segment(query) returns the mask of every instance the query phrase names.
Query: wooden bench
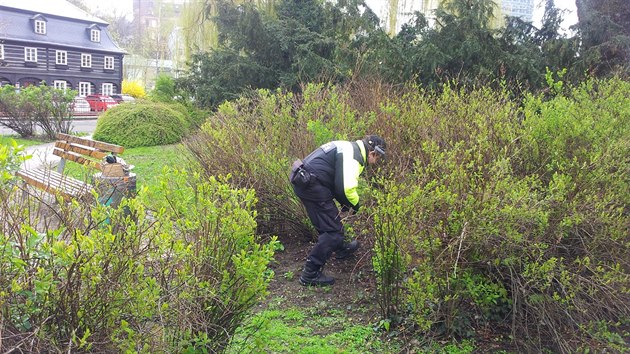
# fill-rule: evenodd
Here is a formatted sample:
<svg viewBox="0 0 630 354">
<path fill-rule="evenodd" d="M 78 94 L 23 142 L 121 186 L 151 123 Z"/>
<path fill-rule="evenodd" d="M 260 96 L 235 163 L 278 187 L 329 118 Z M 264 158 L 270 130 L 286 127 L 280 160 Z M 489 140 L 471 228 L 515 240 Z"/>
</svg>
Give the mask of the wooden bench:
<svg viewBox="0 0 630 354">
<path fill-rule="evenodd" d="M 87 139 L 65 134 L 58 134 L 53 150 L 53 154 L 61 158 L 56 171 L 49 169 L 22 169 L 16 173 L 26 182 L 25 183 L 36 187 L 52 194 L 59 194 L 66 201 L 73 199 L 82 199 L 91 195 L 93 186 L 88 183 L 63 174 L 65 167 L 67 161 L 72 161 L 102 171 L 103 168 L 101 163 L 105 157 L 110 154 L 119 154 L 124 151 L 124 147 L 94 140 Z"/>
</svg>

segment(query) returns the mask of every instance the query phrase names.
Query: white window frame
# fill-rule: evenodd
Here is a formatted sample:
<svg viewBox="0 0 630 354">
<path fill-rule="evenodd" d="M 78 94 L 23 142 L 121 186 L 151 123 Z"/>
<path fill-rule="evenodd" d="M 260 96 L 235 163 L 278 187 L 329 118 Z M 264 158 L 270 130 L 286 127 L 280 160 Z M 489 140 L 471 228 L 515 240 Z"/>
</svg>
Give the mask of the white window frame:
<svg viewBox="0 0 630 354">
<path fill-rule="evenodd" d="M 24 58 L 25 62 L 35 62 L 35 64 L 38 60 L 38 57 L 37 48 L 33 47 L 25 47 L 24 50 Z"/>
<path fill-rule="evenodd" d="M 79 82 L 78 87 L 79 96 L 81 97 L 85 97 L 91 94 L 91 83 L 89 82 Z"/>
<path fill-rule="evenodd" d="M 34 29 L 35 33 L 40 34 L 46 34 L 46 22 L 42 20 L 35 20 L 34 23 Z"/>
<path fill-rule="evenodd" d="M 0 44 L 0 60 L 4 60 L 4 44 Z"/>
<path fill-rule="evenodd" d="M 107 95 L 110 96 L 114 93 L 113 88 L 113 84 L 111 83 L 103 83 L 102 86 L 101 91 L 103 95 Z"/>
<path fill-rule="evenodd" d="M 91 54 L 87 54 L 83 53 L 81 55 L 81 67 L 86 68 L 91 68 L 92 66 L 92 58 Z"/>
<path fill-rule="evenodd" d="M 93 42 L 100 42 L 100 34 L 101 36 L 100 30 L 96 29 L 91 29 L 90 34 L 90 40 Z"/>
<path fill-rule="evenodd" d="M 64 80 L 54 80 L 53 85 L 54 88 L 56 89 L 60 89 L 66 92 L 67 88 L 67 82 Z"/>
<path fill-rule="evenodd" d="M 105 56 L 104 59 L 104 69 L 109 70 L 114 70 L 114 57 L 112 56 Z"/>
<path fill-rule="evenodd" d="M 55 56 L 56 60 L 56 64 L 61 65 L 67 65 L 67 51 L 57 50 L 56 49 L 56 54 Z"/>
</svg>

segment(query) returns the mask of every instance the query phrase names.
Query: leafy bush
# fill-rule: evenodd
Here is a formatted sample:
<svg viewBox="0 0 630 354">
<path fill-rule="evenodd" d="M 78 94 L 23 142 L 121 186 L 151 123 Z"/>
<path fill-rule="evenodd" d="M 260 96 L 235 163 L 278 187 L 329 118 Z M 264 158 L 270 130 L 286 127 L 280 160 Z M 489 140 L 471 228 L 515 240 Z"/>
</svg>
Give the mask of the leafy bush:
<svg viewBox="0 0 630 354">
<path fill-rule="evenodd" d="M 18 91 L 12 85 L 6 85 L 0 88 L 0 112 L 4 113 L 5 119 L 0 120 L 0 124 L 15 131 L 22 137 L 31 137 L 35 132 L 35 127 L 39 126 L 47 138 L 55 140 L 57 133 L 69 133 L 72 126 L 72 100 L 77 92 L 72 90 L 64 91 L 43 84 L 39 86 L 27 86 Z"/>
<path fill-rule="evenodd" d="M 259 231 L 263 233 L 282 234 L 289 232 L 313 237 L 312 229 L 306 222 L 306 214 L 287 181 L 292 158 L 305 155 L 309 139 L 303 135 L 305 124 L 294 119 L 291 114 L 293 104 L 291 95 L 283 96 L 273 95 L 266 91 L 259 91 L 255 97 L 226 103 L 220 106 L 216 114 L 206 121 L 199 132 L 184 140 L 184 144 L 191 152 L 207 176 L 230 176 L 231 185 L 255 189 L 259 198 L 258 209 L 258 217 Z"/>
<path fill-rule="evenodd" d="M 167 104 L 147 101 L 138 101 L 131 104 L 118 105 L 108 110 L 99 118 L 93 135 L 94 139 L 108 142 L 128 147 L 134 147 L 164 145 L 179 142 L 191 127 L 191 123 L 186 116 Z"/>
<path fill-rule="evenodd" d="M 165 74 L 161 74 L 156 78 L 155 87 L 150 93 L 148 97 L 152 100 L 159 102 L 163 102 L 167 103 L 172 102 L 175 100 L 176 93 L 175 88 L 175 82 L 173 78 Z"/>
<path fill-rule="evenodd" d="M 21 153 L 24 150 L 24 146 L 20 145 L 13 139 L 8 139 L 8 144 L 0 144 L 0 189 L 4 189 L 10 186 L 12 181 L 16 178 L 14 174 L 18 170 L 20 165 L 25 158 Z"/>
<path fill-rule="evenodd" d="M 375 223 L 376 244 L 399 238 L 393 230 L 408 230 L 407 243 L 396 243 L 397 251 L 412 259 L 407 270 L 406 291 L 411 309 L 408 313 L 402 304 L 388 301 L 400 291 L 394 283 L 380 300 L 397 316 L 410 316 L 420 327 L 438 333 L 471 336 L 474 329 L 502 324 L 511 327 L 511 334 L 518 345 L 533 351 L 548 349 L 571 353 L 581 348 L 619 350 L 624 324 L 630 319 L 628 260 L 627 206 L 630 199 L 628 180 L 630 85 L 625 80 L 588 81 L 581 86 L 567 89 L 567 96 L 557 92 L 547 100 L 531 94 L 520 108 L 510 101 L 509 93 L 478 89 L 456 92 L 447 88 L 439 95 L 411 92 L 383 107 L 391 119 L 380 121 L 396 152 L 386 169 L 394 182 L 383 184 L 372 193 L 380 203 L 375 211 L 381 217 L 392 214 L 396 229 L 379 233 L 379 223 Z M 392 202 L 381 204 L 393 195 L 399 196 Z M 413 211 L 401 206 L 413 205 Z M 413 202 L 401 204 L 408 197 Z M 400 271 L 393 266 L 389 273 Z"/>
<path fill-rule="evenodd" d="M 256 198 L 253 190 L 235 190 L 211 177 L 206 183 L 201 176 L 174 171 L 156 192 L 163 195 L 162 203 L 156 206 L 160 212 L 157 219 L 172 221 L 173 232 L 181 232 L 189 246 L 168 260 L 168 264 L 175 267 L 169 277 L 162 279 L 161 285 L 170 296 L 171 303 L 164 315 L 167 321 L 171 319 L 178 324 L 172 327 L 174 339 L 188 338 L 191 346 L 214 350 L 225 348 L 231 336 L 243 320 L 249 309 L 265 297 L 267 293 L 267 285 L 274 273 L 266 268 L 277 246 L 275 238 L 265 245 L 261 245 L 255 235 L 256 225 L 254 209 Z"/>
<path fill-rule="evenodd" d="M 526 94 L 523 102 L 515 102 L 511 92 L 482 88 L 455 89 L 447 85 L 438 93 L 426 92 L 412 85 L 398 92 L 384 86 L 351 83 L 344 87 L 305 86 L 303 95 L 259 93 L 221 106 L 196 137 L 185 142 L 207 175 L 232 175 L 231 184 L 255 189 L 260 197 L 259 224 L 285 238 L 308 232 L 308 223 L 287 181 L 289 165 L 294 158 L 302 157 L 325 140 L 359 138 L 368 132 L 385 136 L 390 154 L 376 179 L 368 168 L 363 185 L 364 207 L 354 225 L 373 247 L 373 261 L 384 324 L 408 323 L 430 335 L 471 336 L 477 331 L 493 331 L 497 336 L 510 335 L 516 345 L 528 351 L 621 350 L 629 335 L 625 331 L 630 320 L 628 213 L 629 200 L 630 83 L 622 80 L 590 81 L 573 88 L 547 76 L 550 89 L 543 95 Z"/>
<path fill-rule="evenodd" d="M 1 189 L 0 218 L 0 311 L 3 319 L 0 328 L 3 349 L 31 352 L 91 351 L 108 352 L 179 352 L 192 351 L 215 352 L 223 349 L 249 309 L 265 296 L 268 283 L 273 273 L 266 270 L 276 246 L 274 238 L 263 245 L 255 235 L 255 196 L 252 190 L 235 190 L 215 179 L 207 180 L 181 172 L 165 171 L 160 183 L 162 189 L 150 200 L 158 200 L 157 209 L 149 213 L 145 202 L 148 192 L 144 189 L 136 200 L 126 200 L 121 209 L 72 203 L 49 206 L 34 193 L 24 200 L 12 190 Z"/>
<path fill-rule="evenodd" d="M 258 221 L 260 232 L 294 237 L 300 235 L 309 238 L 316 237 L 302 205 L 287 181 L 291 164 L 295 159 L 304 157 L 327 139 L 362 138 L 374 118 L 373 114 L 364 118 L 352 105 L 352 96 L 345 91 L 332 86 L 311 84 L 305 87 L 303 95 L 296 97 L 291 94 L 272 93 L 262 89 L 249 96 L 221 105 L 214 116 L 207 120 L 198 133 L 184 140 L 184 144 L 188 148 L 207 176 L 231 176 L 230 182 L 235 186 L 255 189 L 259 198 Z"/>
<path fill-rule="evenodd" d="M 35 132 L 36 125 L 32 113 L 33 106 L 27 99 L 26 95 L 20 95 L 13 86 L 9 85 L 0 87 L 0 110 L 7 119 L 0 120 L 0 124 L 14 131 L 24 138 L 32 136 Z"/>
<path fill-rule="evenodd" d="M 58 133 L 62 133 L 69 134 L 72 126 L 72 103 L 77 91 L 71 90 L 64 91 L 43 84 L 39 86 L 29 86 L 21 90 L 20 95 L 25 95 L 27 100 L 32 104 L 33 117 L 37 124 L 42 130 L 47 138 L 54 140 Z"/>
<path fill-rule="evenodd" d="M 123 80 L 122 85 L 122 92 L 123 94 L 127 94 L 136 98 L 143 98 L 147 95 L 146 94 L 145 90 L 141 83 L 134 81 Z"/>
</svg>

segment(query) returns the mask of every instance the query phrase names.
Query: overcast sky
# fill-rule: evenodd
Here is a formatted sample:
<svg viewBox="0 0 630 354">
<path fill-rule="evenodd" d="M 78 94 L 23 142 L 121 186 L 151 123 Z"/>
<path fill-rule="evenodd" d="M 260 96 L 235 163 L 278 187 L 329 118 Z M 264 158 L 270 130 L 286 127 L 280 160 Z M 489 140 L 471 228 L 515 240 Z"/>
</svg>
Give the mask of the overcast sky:
<svg viewBox="0 0 630 354">
<path fill-rule="evenodd" d="M 119 15 L 126 14 L 130 20 L 131 19 L 133 10 L 132 0 L 84 0 L 85 4 L 93 10 L 95 15 L 98 15 L 97 12 L 104 12 L 110 14 L 115 14 Z M 577 13 L 575 5 L 575 0 L 555 0 L 556 8 L 568 10 L 564 15 L 565 20 L 563 27 L 565 31 L 573 24 L 577 23 Z M 534 21 L 534 25 L 538 26 L 544 12 L 544 8 L 545 0 L 535 0 Z M 374 7 L 373 11 L 378 11 L 379 6 L 373 6 L 372 4 L 382 3 L 384 0 L 368 0 L 367 2 Z M 415 2 L 419 0 L 411 0 Z"/>
</svg>

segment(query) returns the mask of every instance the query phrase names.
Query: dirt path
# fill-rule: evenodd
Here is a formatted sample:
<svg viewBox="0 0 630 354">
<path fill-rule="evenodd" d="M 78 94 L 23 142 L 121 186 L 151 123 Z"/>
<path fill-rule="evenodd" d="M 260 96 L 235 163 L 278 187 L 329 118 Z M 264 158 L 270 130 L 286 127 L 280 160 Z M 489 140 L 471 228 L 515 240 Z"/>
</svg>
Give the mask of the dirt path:
<svg viewBox="0 0 630 354">
<path fill-rule="evenodd" d="M 315 244 L 302 240 L 296 239 L 283 242 L 285 249 L 276 253 L 276 260 L 271 266 L 275 273 L 275 277 L 270 284 L 270 299 L 280 297 L 285 300 L 286 305 L 299 308 L 318 307 L 326 307 L 346 312 L 354 318 L 359 317 L 362 324 L 369 325 L 378 320 L 378 309 L 375 297 L 374 276 L 371 265 L 370 253 L 363 245 L 352 258 L 341 260 L 334 259 L 334 254 L 324 268 L 326 274 L 335 278 L 335 284 L 329 287 L 307 287 L 300 285 L 298 280 L 308 253 Z"/>
</svg>

